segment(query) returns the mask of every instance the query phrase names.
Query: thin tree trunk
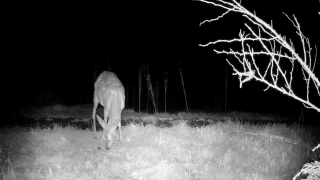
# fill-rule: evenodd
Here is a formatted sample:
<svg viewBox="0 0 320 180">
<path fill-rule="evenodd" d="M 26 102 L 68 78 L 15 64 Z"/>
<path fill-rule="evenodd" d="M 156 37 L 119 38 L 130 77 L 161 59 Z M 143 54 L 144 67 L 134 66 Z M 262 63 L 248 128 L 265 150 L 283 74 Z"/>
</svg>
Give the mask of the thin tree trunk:
<svg viewBox="0 0 320 180">
<path fill-rule="evenodd" d="M 135 110 L 136 101 L 136 89 L 134 88 L 136 88 L 134 84 L 133 87 L 133 107 L 132 107 L 135 111 L 136 109 Z"/>
<path fill-rule="evenodd" d="M 149 94 L 151 97 L 152 103 L 154 107 L 154 112 L 157 112 L 156 104 L 155 100 L 154 91 L 152 86 L 151 79 L 149 71 L 148 66 L 145 67 L 145 72 L 147 84 L 149 91 L 150 94 Z"/>
<path fill-rule="evenodd" d="M 224 102 L 225 100 L 224 105 L 224 111 L 226 114 L 227 110 L 227 105 L 228 91 L 228 66 L 225 60 L 225 95 Z"/>
<path fill-rule="evenodd" d="M 165 114 L 166 112 L 166 105 L 167 91 L 168 77 L 168 73 L 167 69 L 164 73 L 164 86 L 165 100 L 164 104 L 165 108 L 164 106 L 165 110 Z"/>
<path fill-rule="evenodd" d="M 139 72 L 139 75 L 138 80 L 139 78 L 138 82 L 139 80 L 138 84 L 139 82 L 138 86 L 139 84 L 139 90 L 138 94 L 139 92 L 138 97 L 139 95 L 138 99 L 139 97 L 138 101 L 139 105 L 138 103 L 138 110 L 140 114 L 141 108 L 141 98 L 142 84 L 142 75 L 143 71 L 142 70 L 142 65 L 140 60 Z"/>
<path fill-rule="evenodd" d="M 189 111 L 187 99 L 185 87 L 184 83 L 182 70 L 180 66 L 179 68 L 180 74 L 182 86 L 185 99 L 185 103 L 187 111 L 188 112 Z"/>
<path fill-rule="evenodd" d="M 155 87 L 156 95 L 155 93 L 156 99 L 156 109 L 159 110 L 158 108 L 159 106 L 159 100 L 158 102 L 159 98 L 159 87 L 158 89 L 159 84 L 160 83 L 156 82 Z"/>
</svg>

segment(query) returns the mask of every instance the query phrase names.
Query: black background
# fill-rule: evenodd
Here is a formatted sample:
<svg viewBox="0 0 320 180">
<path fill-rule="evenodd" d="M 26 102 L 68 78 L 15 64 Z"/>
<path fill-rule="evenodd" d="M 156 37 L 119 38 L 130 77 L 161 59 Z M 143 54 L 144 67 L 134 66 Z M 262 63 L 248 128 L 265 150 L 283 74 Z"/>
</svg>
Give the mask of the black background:
<svg viewBox="0 0 320 180">
<path fill-rule="evenodd" d="M 216 17 L 225 11 L 222 9 L 202 2 L 184 0 L 186 1 L 120 1 L 92 4 L 67 4 L 43 3 L 7 4 L 3 6 L 4 13 L 2 24 L 3 49 L 1 70 L 2 86 L 2 99 L 7 108 L 15 108 L 59 104 L 72 105 L 86 103 L 92 103 L 92 96 L 94 72 L 98 73 L 108 69 L 114 71 L 120 78 L 129 94 L 127 107 L 134 108 L 133 89 L 135 86 L 137 94 L 139 63 L 148 64 L 152 82 L 159 82 L 159 109 L 163 112 L 163 74 L 166 69 L 169 73 L 168 96 L 167 110 L 172 111 L 180 111 L 185 109 L 185 103 L 177 64 L 180 62 L 184 77 L 189 107 L 194 110 L 211 111 L 223 111 L 225 86 L 225 70 L 228 66 L 228 111 L 242 111 L 276 113 L 299 116 L 303 104 L 272 89 L 265 91 L 266 85 L 253 81 L 247 83 L 240 89 L 237 77 L 231 75 L 231 68 L 224 63 L 226 58 L 233 60 L 233 56 L 219 55 L 213 52 L 213 48 L 222 49 L 229 46 L 211 46 L 204 48 L 198 45 L 219 39 L 230 39 L 238 37 L 239 29 L 246 30 L 243 23 L 251 23 L 240 14 L 232 13 L 218 21 L 198 26 L 203 20 Z M 292 24 L 283 13 L 290 15 L 294 14 L 300 23 L 303 33 L 310 39 L 311 45 L 320 47 L 319 35 L 320 27 L 319 2 L 315 0 L 305 1 L 292 1 L 288 0 L 276 1 L 255 1 L 243 0 L 242 5 L 268 23 L 272 22 L 275 30 L 293 41 L 297 50 L 302 58 L 301 44 Z M 299 94 L 305 90 L 305 84 L 300 83 L 302 76 L 297 72 L 297 82 L 293 87 Z M 319 108 L 319 96 L 312 96 Z M 319 78 L 319 63 L 314 71 Z M 144 96 L 143 102 L 145 107 L 146 88 L 142 92 Z"/>
</svg>

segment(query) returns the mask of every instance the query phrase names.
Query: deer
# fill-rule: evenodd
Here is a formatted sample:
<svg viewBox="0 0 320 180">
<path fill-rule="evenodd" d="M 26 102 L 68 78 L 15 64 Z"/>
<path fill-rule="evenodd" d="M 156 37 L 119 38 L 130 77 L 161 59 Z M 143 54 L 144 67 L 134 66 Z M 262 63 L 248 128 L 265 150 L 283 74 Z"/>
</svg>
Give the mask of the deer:
<svg viewBox="0 0 320 180">
<path fill-rule="evenodd" d="M 119 79 L 118 79 L 117 75 L 112 72 L 108 71 L 103 71 L 99 76 L 95 82 L 94 87 L 94 93 L 93 102 L 94 102 L 92 115 L 93 123 L 94 138 L 96 138 L 96 118 L 101 126 L 102 126 L 103 130 L 100 141 L 98 147 L 99 151 L 103 146 L 106 150 L 110 149 L 116 135 L 118 140 L 122 143 L 121 120 L 121 115 L 124 108 L 125 96 L 125 90 L 123 85 Z M 104 107 L 104 119 L 101 118 L 96 112 L 99 103 L 101 105 Z M 118 134 L 116 134 L 116 130 L 118 130 Z"/>
</svg>

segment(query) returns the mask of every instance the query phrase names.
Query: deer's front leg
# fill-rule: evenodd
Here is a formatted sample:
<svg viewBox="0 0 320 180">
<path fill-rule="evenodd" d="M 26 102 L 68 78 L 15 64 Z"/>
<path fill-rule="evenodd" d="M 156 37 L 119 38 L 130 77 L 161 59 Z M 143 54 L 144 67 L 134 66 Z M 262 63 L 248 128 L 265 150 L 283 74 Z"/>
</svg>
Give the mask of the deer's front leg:
<svg viewBox="0 0 320 180">
<path fill-rule="evenodd" d="M 122 138 L 121 125 L 121 119 L 118 124 L 119 130 L 119 139 L 122 144 Z"/>
</svg>

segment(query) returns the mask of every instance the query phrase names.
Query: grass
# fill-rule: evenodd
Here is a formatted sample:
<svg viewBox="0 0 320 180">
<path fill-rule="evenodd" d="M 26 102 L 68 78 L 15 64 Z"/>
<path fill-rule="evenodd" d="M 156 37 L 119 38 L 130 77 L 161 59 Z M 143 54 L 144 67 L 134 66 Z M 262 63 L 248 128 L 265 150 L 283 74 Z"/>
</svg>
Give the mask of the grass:
<svg viewBox="0 0 320 180">
<path fill-rule="evenodd" d="M 306 139 L 315 138 L 311 130 L 305 129 L 303 133 L 298 125 L 277 125 L 273 124 L 257 125 L 228 120 L 216 122 L 207 126 L 193 127 L 188 126 L 189 119 L 185 115 L 178 121 L 170 121 L 173 125 L 169 127 L 158 127 L 153 124 L 159 119 L 157 114 L 149 115 L 144 114 L 141 119 L 151 123 L 144 126 L 140 123 L 131 123 L 123 127 L 123 143 L 115 142 L 110 150 L 97 150 L 99 139 L 93 139 L 93 131 L 83 130 L 70 126 L 63 128 L 55 123 L 53 129 L 40 127 L 32 129 L 17 127 L 0 129 L 0 179 L 116 179 L 237 179 L 242 180 L 263 179 L 291 179 L 299 171 L 310 155 L 305 144 L 314 145 L 312 141 L 301 139 L 302 133 L 307 134 Z M 278 137 L 289 138 L 288 142 Z M 298 142 L 305 142 L 304 144 Z"/>
</svg>

